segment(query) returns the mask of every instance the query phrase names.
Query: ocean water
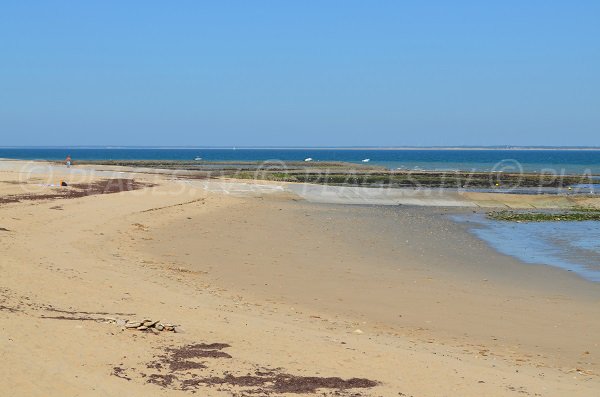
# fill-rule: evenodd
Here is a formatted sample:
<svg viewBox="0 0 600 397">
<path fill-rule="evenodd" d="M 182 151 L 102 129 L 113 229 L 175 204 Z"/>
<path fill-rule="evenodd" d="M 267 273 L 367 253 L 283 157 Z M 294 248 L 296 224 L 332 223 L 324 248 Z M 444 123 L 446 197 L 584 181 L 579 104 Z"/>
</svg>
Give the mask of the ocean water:
<svg viewBox="0 0 600 397">
<path fill-rule="evenodd" d="M 591 174 L 600 175 L 600 150 L 417 150 L 307 149 L 250 149 L 196 148 L 192 149 L 150 148 L 0 148 L 0 158 L 6 158 L 32 160 L 63 160 L 69 153 L 75 161 L 80 160 L 192 160 L 197 157 L 210 161 L 266 161 L 271 160 L 294 161 L 302 161 L 310 156 L 315 161 L 341 161 L 362 164 L 364 159 L 370 159 L 368 164 L 382 166 L 392 169 L 461 170 L 517 172 L 521 170 L 528 172 L 549 172 L 569 174 Z"/>
<path fill-rule="evenodd" d="M 516 258 L 527 264 L 550 265 L 576 274 L 590 281 L 600 282 L 600 222 L 591 221 L 573 222 L 539 222 L 521 223 L 491 220 L 482 215 L 462 216 L 453 217 L 455 221 L 467 223 L 470 231 L 499 252 Z"/>
</svg>

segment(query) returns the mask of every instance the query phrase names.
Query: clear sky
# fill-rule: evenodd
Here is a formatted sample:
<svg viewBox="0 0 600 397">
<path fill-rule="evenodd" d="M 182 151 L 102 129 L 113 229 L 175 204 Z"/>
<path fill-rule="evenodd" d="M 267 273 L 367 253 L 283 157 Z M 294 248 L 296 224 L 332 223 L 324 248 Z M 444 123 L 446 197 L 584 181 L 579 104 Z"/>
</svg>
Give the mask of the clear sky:
<svg viewBox="0 0 600 397">
<path fill-rule="evenodd" d="M 600 0 L 438 1 L 223 1 L 54 1 L 0 0 L 0 145 L 232 145 L 339 146 L 362 145 L 600 145 Z"/>
</svg>

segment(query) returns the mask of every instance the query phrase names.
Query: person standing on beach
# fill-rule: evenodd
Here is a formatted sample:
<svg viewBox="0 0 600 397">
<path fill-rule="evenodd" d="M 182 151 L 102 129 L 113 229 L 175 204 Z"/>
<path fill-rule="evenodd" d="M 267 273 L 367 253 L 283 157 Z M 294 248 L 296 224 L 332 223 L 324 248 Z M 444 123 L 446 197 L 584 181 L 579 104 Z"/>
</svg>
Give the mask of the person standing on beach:
<svg viewBox="0 0 600 397">
<path fill-rule="evenodd" d="M 69 168 L 71 166 L 72 160 L 70 155 L 67 155 L 65 162 L 66 160 L 66 166 Z"/>
</svg>

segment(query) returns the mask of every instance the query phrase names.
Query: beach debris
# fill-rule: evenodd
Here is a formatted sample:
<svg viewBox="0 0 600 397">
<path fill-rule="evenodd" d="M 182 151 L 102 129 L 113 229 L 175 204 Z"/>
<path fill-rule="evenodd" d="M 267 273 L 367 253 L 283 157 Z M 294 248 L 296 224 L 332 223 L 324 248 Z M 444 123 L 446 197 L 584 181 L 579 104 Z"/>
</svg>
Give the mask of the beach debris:
<svg viewBox="0 0 600 397">
<path fill-rule="evenodd" d="M 353 331 L 353 333 L 358 334 L 362 334 L 364 333 L 361 329 L 357 329 Z"/>
<path fill-rule="evenodd" d="M 115 318 L 109 318 L 104 319 L 106 323 L 110 323 L 115 324 L 125 330 L 148 331 L 153 333 L 158 334 L 163 331 L 173 332 L 178 333 L 183 333 L 184 331 L 180 325 L 173 324 L 167 323 L 161 323 L 160 320 L 153 320 L 148 318 L 144 318 L 141 320 L 131 320 Z"/>
</svg>

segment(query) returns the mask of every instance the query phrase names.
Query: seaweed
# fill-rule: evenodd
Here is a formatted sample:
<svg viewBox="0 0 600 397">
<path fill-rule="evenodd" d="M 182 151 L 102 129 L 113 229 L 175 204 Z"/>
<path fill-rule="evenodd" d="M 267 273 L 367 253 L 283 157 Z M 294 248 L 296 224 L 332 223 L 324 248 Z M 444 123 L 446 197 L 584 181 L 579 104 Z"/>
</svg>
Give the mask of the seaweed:
<svg viewBox="0 0 600 397">
<path fill-rule="evenodd" d="M 566 211 L 562 211 L 558 212 L 554 211 L 514 211 L 510 210 L 494 211 L 487 213 L 488 218 L 501 221 L 522 222 L 548 222 L 567 221 L 571 222 L 576 221 L 600 221 L 600 208 L 588 207 L 574 207 Z"/>
</svg>

